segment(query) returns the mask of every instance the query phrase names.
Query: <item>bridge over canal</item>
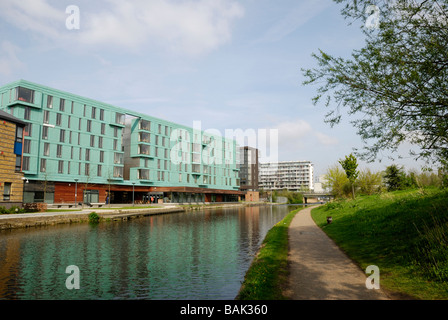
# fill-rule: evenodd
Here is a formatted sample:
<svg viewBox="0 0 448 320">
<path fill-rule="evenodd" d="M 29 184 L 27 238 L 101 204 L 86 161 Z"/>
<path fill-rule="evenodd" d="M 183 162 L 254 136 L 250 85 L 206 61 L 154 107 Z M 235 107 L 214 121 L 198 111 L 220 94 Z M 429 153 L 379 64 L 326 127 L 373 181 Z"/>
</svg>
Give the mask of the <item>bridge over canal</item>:
<svg viewBox="0 0 448 320">
<path fill-rule="evenodd" d="M 304 203 L 311 203 L 323 201 L 329 201 L 333 199 L 334 199 L 334 195 L 332 193 L 326 192 L 307 192 L 303 194 Z"/>
</svg>

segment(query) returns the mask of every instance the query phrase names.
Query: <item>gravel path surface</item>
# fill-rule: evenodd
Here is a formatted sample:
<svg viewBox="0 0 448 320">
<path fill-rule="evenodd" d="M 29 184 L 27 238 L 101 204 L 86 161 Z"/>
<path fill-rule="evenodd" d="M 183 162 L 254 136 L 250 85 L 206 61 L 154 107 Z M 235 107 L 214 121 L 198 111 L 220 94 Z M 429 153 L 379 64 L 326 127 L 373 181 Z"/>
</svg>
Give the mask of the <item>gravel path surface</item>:
<svg viewBox="0 0 448 320">
<path fill-rule="evenodd" d="M 285 292 L 287 296 L 294 300 L 384 300 L 390 298 L 380 289 L 366 289 L 367 274 L 349 258 L 339 248 L 314 222 L 310 214 L 312 207 L 301 210 L 292 221 L 289 230 L 289 238 L 290 250 L 289 255 L 290 273 L 289 286 Z"/>
</svg>

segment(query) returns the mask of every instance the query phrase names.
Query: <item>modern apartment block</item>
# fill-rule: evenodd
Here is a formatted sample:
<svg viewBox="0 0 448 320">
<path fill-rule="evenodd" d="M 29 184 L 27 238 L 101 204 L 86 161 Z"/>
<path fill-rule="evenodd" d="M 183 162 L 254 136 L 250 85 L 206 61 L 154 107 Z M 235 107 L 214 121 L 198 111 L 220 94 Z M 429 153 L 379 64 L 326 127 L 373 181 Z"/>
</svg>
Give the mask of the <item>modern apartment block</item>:
<svg viewBox="0 0 448 320">
<path fill-rule="evenodd" d="M 239 177 L 237 163 L 239 149 L 235 141 L 160 119 L 26 81 L 22 80 L 0 87 L 0 109 L 26 123 L 24 136 L 22 170 L 28 182 L 24 188 L 24 202 L 71 203 L 82 201 L 86 203 L 107 202 L 115 203 L 148 202 L 151 198 L 174 202 L 209 202 L 236 201 L 243 193 L 239 190 Z"/>
<path fill-rule="evenodd" d="M 23 187 L 24 183 L 23 174 L 21 171 L 23 143 L 23 130 L 26 123 L 0 110 L 0 206 L 8 208 L 12 206 L 21 206 L 23 199 Z"/>
<path fill-rule="evenodd" d="M 291 191 L 314 190 L 313 181 L 313 164 L 309 161 L 284 161 L 286 162 L 270 163 L 260 163 L 259 168 L 259 187 L 265 190 L 276 190 L 287 189 Z"/>
<path fill-rule="evenodd" d="M 240 148 L 240 169 L 239 173 L 240 179 L 240 190 L 254 191 L 258 191 L 259 166 L 258 157 L 258 149 L 246 146 Z"/>
</svg>

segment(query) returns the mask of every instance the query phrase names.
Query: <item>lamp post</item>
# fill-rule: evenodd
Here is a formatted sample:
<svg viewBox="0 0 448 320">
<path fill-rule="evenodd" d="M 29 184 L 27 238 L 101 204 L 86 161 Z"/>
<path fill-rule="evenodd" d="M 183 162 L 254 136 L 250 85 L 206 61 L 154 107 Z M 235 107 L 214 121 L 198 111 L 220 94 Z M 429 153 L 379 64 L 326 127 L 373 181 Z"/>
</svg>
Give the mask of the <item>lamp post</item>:
<svg viewBox="0 0 448 320">
<path fill-rule="evenodd" d="M 74 179 L 75 181 L 75 206 L 77 209 L 77 183 L 79 179 Z"/>
<path fill-rule="evenodd" d="M 135 182 L 132 182 L 133 187 L 132 200 L 132 206 L 134 206 L 134 188 Z"/>
</svg>

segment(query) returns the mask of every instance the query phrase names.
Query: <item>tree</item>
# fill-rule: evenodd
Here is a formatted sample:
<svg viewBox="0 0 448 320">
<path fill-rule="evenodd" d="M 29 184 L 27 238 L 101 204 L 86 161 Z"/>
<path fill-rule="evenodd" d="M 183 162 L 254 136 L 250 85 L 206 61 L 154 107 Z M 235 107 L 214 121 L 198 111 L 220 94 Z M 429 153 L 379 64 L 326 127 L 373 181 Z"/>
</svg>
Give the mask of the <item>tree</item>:
<svg viewBox="0 0 448 320">
<path fill-rule="evenodd" d="M 387 167 L 385 173 L 384 178 L 386 186 L 388 191 L 392 191 L 399 190 L 403 188 L 404 178 L 403 169 L 394 164 Z"/>
<path fill-rule="evenodd" d="M 353 52 L 351 58 L 334 57 L 320 50 L 318 54 L 313 54 L 318 64 L 317 68 L 301 70 L 306 78 L 303 84 L 319 84 L 316 95 L 313 99 L 315 104 L 323 100 L 325 105 L 331 108 L 324 120 L 332 126 L 339 124 L 342 116 L 341 108 L 346 108 L 349 115 L 355 117 L 352 122 L 364 143 L 364 151 L 355 153 L 364 160 L 373 161 L 381 150 L 396 151 L 403 142 L 408 141 L 418 148 L 410 152 L 413 157 L 435 163 L 448 159 L 448 51 L 446 47 L 448 40 L 448 0 L 356 0 L 333 0 L 338 3 L 346 3 L 341 14 L 354 22 L 361 21 L 361 28 L 366 38 L 364 47 Z M 375 15 L 378 23 L 369 23 Z"/>
<path fill-rule="evenodd" d="M 358 179 L 357 184 L 359 187 L 361 193 L 364 194 L 370 195 L 374 193 L 375 192 L 380 190 L 382 185 L 382 173 L 380 172 L 373 172 L 369 169 L 368 168 L 361 171 L 360 171 Z"/>
<path fill-rule="evenodd" d="M 355 199 L 355 192 L 354 185 L 359 173 L 357 170 L 358 165 L 356 157 L 352 154 L 351 154 L 347 156 L 343 160 L 339 160 L 339 162 L 344 170 L 349 181 L 351 186 L 352 194 L 353 199 Z"/>
<path fill-rule="evenodd" d="M 346 194 L 345 190 L 347 189 L 345 186 L 349 185 L 349 181 L 344 171 L 337 164 L 327 169 L 325 176 L 325 181 L 323 185 L 324 188 L 328 188 L 332 191 L 333 196 L 337 198 L 342 197 Z"/>
</svg>

